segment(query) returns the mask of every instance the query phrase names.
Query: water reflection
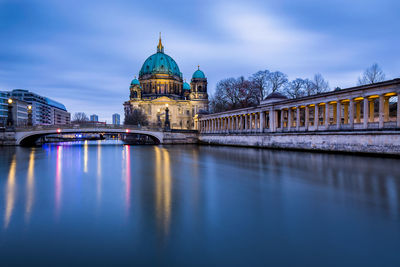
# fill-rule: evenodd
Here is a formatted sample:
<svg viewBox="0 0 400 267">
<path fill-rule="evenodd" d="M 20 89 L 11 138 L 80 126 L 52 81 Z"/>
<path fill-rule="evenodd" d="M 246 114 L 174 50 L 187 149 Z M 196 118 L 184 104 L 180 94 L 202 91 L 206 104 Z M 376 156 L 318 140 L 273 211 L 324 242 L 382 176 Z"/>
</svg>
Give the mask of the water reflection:
<svg viewBox="0 0 400 267">
<path fill-rule="evenodd" d="M 156 190 L 155 194 L 156 200 L 156 210 L 157 224 L 164 236 L 168 235 L 169 231 L 171 216 L 171 179 L 170 158 L 169 151 L 164 148 L 154 147 L 155 151 L 155 184 Z"/>
<path fill-rule="evenodd" d="M 130 157 L 130 147 L 131 146 L 127 145 L 124 147 L 125 155 L 125 167 L 124 165 L 125 172 L 125 205 L 128 213 L 130 207 L 130 203 L 131 181 L 131 173 L 130 164 L 131 166 Z"/>
<path fill-rule="evenodd" d="M 16 168 L 16 156 L 14 153 L 10 167 L 7 180 L 6 194 L 6 206 L 4 224 L 4 228 L 7 228 L 9 225 L 13 211 L 14 207 L 16 188 L 15 190 Z"/>
<path fill-rule="evenodd" d="M 29 156 L 29 162 L 27 176 L 27 181 L 26 192 L 27 196 L 26 205 L 25 216 L 26 222 L 30 222 L 29 221 L 31 214 L 34 198 L 34 175 L 35 155 L 35 151 L 36 150 L 32 149 Z"/>
<path fill-rule="evenodd" d="M 88 140 L 85 140 L 84 143 L 84 172 L 87 173 L 88 171 Z"/>
<path fill-rule="evenodd" d="M 101 146 L 102 148 L 101 142 L 102 141 L 98 140 L 97 151 L 97 178 L 96 183 L 97 181 L 97 203 L 100 203 L 102 188 L 102 172 L 101 153 Z"/>
<path fill-rule="evenodd" d="M 56 217 L 60 216 L 59 215 L 60 211 L 62 188 L 62 163 L 63 165 L 62 158 L 62 151 L 63 147 L 60 145 L 55 149 L 57 149 L 56 158 L 56 172 L 55 191 L 55 199 Z"/>
<path fill-rule="evenodd" d="M 366 260 L 353 266 L 365 266 L 371 260 L 374 266 L 379 266 L 378 262 L 397 254 L 400 243 L 399 215 L 400 191 L 400 160 L 339 155 L 223 147 L 191 146 L 125 146 L 89 141 L 86 145 L 82 142 L 78 144 L 51 145 L 31 150 L 24 148 L 0 148 L 0 257 L 3 265 L 16 260 L 22 265 L 51 265 L 59 257 L 73 259 L 69 263 L 97 261 L 109 265 L 140 265 L 144 262 L 155 265 L 166 259 L 165 264 L 190 266 L 195 259 L 200 266 L 219 258 L 221 263 L 245 265 L 257 265 L 252 263 L 269 263 L 273 266 L 283 258 L 288 260 L 285 265 L 297 265 L 288 255 L 298 255 L 309 260 L 307 266 L 325 266 L 321 259 L 337 260 L 331 264 L 340 266 L 340 255 Z M 46 251 L 46 259 L 36 251 Z M 15 250 L 21 256 L 15 258 Z"/>
<path fill-rule="evenodd" d="M 322 153 L 279 151 L 260 149 L 246 149 L 227 147 L 200 147 L 201 153 L 210 153 L 216 161 L 220 163 L 225 162 L 232 162 L 240 168 L 250 171 L 258 171 L 264 178 L 268 177 L 270 182 L 282 183 L 286 180 L 290 182 L 298 181 L 334 189 L 360 196 L 364 196 L 374 201 L 367 201 L 374 208 L 383 208 L 391 216 L 399 217 L 400 211 L 400 178 L 399 180 L 400 167 L 399 160 L 394 159 L 371 157 L 363 157 L 347 155 L 341 155 Z M 255 175 L 250 177 L 260 177 Z"/>
</svg>

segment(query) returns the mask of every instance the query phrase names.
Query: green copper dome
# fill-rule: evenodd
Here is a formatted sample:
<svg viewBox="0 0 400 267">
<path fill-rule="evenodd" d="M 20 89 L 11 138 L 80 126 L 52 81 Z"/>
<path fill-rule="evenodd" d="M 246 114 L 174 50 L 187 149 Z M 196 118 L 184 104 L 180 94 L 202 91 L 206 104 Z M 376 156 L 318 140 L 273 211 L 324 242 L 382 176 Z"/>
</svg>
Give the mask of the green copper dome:
<svg viewBox="0 0 400 267">
<path fill-rule="evenodd" d="M 195 71 L 192 77 L 193 78 L 197 78 L 202 79 L 206 78 L 204 72 L 199 69 L 199 68 L 198 66 L 198 70 Z"/>
<path fill-rule="evenodd" d="M 142 67 L 139 73 L 140 76 L 147 74 L 164 74 L 175 75 L 179 77 L 183 76 L 182 75 L 176 62 L 169 56 L 168 55 L 161 52 L 156 52 L 158 53 L 154 54 L 147 58 Z"/>
<path fill-rule="evenodd" d="M 140 85 L 139 79 L 138 81 L 136 78 L 132 80 L 131 85 Z"/>
<path fill-rule="evenodd" d="M 183 85 L 183 90 L 191 90 L 191 89 L 190 85 L 186 82 L 184 82 Z"/>
<path fill-rule="evenodd" d="M 157 53 L 154 54 L 147 58 L 142 67 L 139 73 L 139 76 L 150 74 L 163 74 L 174 75 L 182 78 L 182 73 L 181 73 L 177 64 L 170 56 L 164 53 L 164 48 L 161 42 L 161 36 L 157 48 Z"/>
</svg>

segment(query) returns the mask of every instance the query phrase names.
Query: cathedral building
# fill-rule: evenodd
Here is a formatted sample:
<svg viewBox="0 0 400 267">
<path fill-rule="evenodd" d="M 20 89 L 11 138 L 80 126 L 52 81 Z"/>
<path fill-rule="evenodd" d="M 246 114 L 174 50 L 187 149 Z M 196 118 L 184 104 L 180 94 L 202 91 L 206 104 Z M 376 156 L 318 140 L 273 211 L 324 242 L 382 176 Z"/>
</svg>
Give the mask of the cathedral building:
<svg viewBox="0 0 400 267">
<path fill-rule="evenodd" d="M 165 119 L 165 111 L 167 107 L 169 111 L 170 128 L 174 129 L 194 129 L 194 118 L 197 113 L 201 112 L 208 111 L 207 79 L 203 71 L 198 68 L 193 74 L 189 85 L 184 79 L 175 60 L 168 55 L 164 53 L 164 48 L 160 37 L 156 53 L 148 57 L 143 64 L 138 79 L 133 79 L 130 86 L 130 99 L 124 103 L 125 116 L 129 115 L 134 109 L 141 109 L 147 116 L 150 126 L 163 126 Z"/>
</svg>

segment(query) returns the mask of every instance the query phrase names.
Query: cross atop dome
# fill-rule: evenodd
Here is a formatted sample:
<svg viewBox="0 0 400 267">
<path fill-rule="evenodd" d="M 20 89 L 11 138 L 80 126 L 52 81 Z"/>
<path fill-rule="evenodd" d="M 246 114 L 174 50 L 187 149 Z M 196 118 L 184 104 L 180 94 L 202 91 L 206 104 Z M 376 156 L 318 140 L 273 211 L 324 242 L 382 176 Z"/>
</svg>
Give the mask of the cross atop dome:
<svg viewBox="0 0 400 267">
<path fill-rule="evenodd" d="M 164 53 L 164 48 L 162 44 L 161 37 L 161 31 L 159 37 L 159 42 L 157 48 L 157 52 L 162 53 Z"/>
</svg>

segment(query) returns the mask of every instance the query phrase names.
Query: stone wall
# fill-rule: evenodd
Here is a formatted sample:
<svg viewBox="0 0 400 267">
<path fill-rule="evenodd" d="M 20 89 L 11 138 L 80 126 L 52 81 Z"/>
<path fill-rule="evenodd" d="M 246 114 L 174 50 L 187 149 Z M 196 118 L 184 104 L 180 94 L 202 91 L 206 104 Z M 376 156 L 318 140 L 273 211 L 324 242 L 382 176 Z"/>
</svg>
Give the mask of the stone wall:
<svg viewBox="0 0 400 267">
<path fill-rule="evenodd" d="M 15 132 L 13 131 L 0 131 L 0 145 L 7 146 L 14 146 L 16 144 L 15 139 Z"/>
<path fill-rule="evenodd" d="M 387 131 L 355 132 L 323 132 L 301 133 L 275 133 L 253 134 L 199 134 L 199 142 L 203 144 L 222 145 L 245 146 L 265 148 L 288 149 L 313 150 L 320 151 L 342 152 L 357 153 L 371 153 L 397 155 L 400 156 L 400 131 Z"/>
<path fill-rule="evenodd" d="M 197 144 L 198 142 L 198 136 L 197 132 L 192 131 L 190 132 L 181 133 L 177 132 L 164 132 L 163 143 L 164 144 Z"/>
</svg>

